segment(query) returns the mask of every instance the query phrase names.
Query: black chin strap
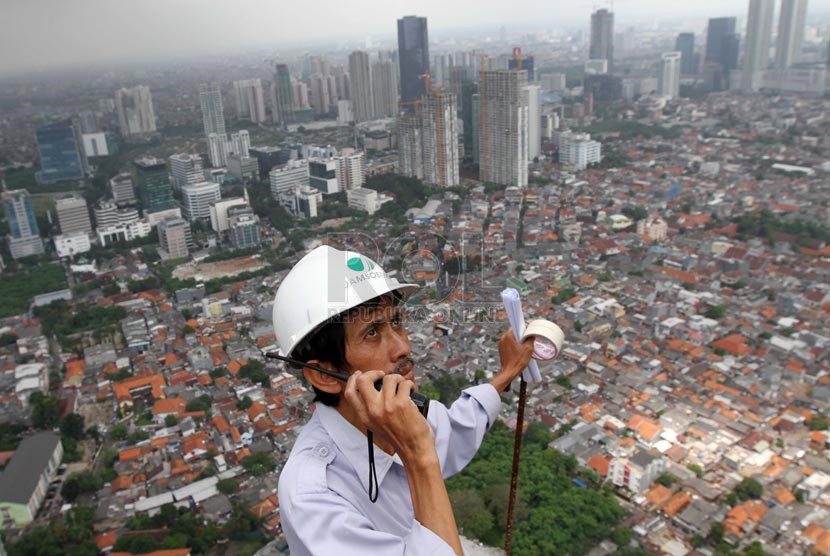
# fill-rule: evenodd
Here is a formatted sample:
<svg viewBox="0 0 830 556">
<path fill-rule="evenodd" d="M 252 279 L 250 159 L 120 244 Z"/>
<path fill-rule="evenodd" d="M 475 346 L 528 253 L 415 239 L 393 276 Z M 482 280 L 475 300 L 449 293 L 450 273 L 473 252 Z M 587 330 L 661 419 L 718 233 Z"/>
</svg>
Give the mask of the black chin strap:
<svg viewBox="0 0 830 556">
<path fill-rule="evenodd" d="M 377 501 L 379 494 L 379 488 L 374 457 L 374 453 L 373 434 L 371 430 L 367 430 L 368 448 L 369 470 L 369 499 L 373 504 Z"/>
</svg>

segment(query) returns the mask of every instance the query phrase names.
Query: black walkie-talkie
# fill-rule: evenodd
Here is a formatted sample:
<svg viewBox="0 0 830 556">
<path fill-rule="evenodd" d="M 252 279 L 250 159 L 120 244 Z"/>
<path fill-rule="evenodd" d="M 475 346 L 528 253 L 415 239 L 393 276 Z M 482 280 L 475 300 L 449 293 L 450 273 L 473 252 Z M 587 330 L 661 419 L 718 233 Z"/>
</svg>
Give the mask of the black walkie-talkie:
<svg viewBox="0 0 830 556">
<path fill-rule="evenodd" d="M 288 363 L 305 367 L 315 370 L 339 380 L 346 382 L 349 378 L 347 374 L 332 371 L 326 368 L 291 358 L 272 352 L 268 352 L 263 354 L 267 358 L 277 359 Z M 426 396 L 418 392 L 412 391 L 410 397 L 424 418 L 426 418 L 428 413 L 430 399 Z M 380 391 L 382 388 L 382 380 L 379 380 L 374 383 L 376 390 Z"/>
</svg>

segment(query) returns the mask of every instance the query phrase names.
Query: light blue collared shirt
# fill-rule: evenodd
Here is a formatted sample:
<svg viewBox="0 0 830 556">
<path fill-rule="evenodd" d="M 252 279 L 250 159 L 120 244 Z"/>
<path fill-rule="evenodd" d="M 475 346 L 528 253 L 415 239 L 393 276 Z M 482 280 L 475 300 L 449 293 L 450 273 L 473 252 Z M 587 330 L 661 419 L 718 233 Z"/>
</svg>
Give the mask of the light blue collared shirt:
<svg viewBox="0 0 830 556">
<path fill-rule="evenodd" d="M 279 499 L 282 525 L 292 556 L 405 555 L 409 556 L 454 555 L 452 548 L 443 540 L 416 520 L 404 467 L 398 455 L 390 456 L 375 446 L 374 453 L 379 492 L 376 504 L 369 500 L 369 476 L 367 438 L 333 408 L 317 403 L 316 411 L 299 436 L 279 479 Z M 430 402 L 428 421 L 434 432 L 437 451 L 444 479 L 465 468 L 477 451 L 484 435 L 498 415 L 501 405 L 499 394 L 490 384 L 467 388 L 449 410 L 437 401 Z"/>
</svg>

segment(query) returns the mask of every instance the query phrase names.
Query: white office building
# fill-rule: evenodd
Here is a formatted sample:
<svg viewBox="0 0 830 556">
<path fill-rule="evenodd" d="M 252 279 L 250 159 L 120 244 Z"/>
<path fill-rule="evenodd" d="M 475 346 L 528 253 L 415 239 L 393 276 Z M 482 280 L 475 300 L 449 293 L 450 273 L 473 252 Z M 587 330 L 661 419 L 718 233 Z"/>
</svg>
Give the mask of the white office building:
<svg viewBox="0 0 830 556">
<path fill-rule="evenodd" d="M 211 215 L 210 210 L 211 205 L 221 199 L 220 186 L 218 183 L 204 181 L 200 183 L 185 185 L 182 189 L 182 213 L 185 218 L 190 221 L 201 219 L 209 219 Z"/>
<path fill-rule="evenodd" d="M 54 237 L 54 243 L 57 254 L 59 258 L 68 257 L 88 252 L 91 248 L 89 234 L 82 232 L 76 232 L 72 233 L 58 235 Z"/>
<path fill-rule="evenodd" d="M 308 170 L 308 162 L 305 160 L 291 160 L 287 163 L 273 168 L 269 173 L 270 188 L 273 197 L 278 200 L 284 192 L 291 192 L 292 194 L 297 186 L 310 186 Z"/>
<path fill-rule="evenodd" d="M 660 95 L 669 99 L 676 99 L 679 95 L 679 91 L 681 68 L 682 53 L 677 50 L 672 52 L 667 52 L 662 54 L 659 76 L 659 89 Z"/>
<path fill-rule="evenodd" d="M 280 204 L 291 214 L 296 217 L 308 219 L 317 217 L 318 212 L 318 208 L 322 201 L 322 193 L 318 190 L 307 185 L 294 185 L 292 189 L 283 191 L 279 197 Z"/>
<path fill-rule="evenodd" d="M 365 155 L 363 151 L 356 151 L 350 148 L 341 149 L 339 154 L 335 159 L 339 192 L 363 187 L 365 180 Z"/>
<path fill-rule="evenodd" d="M 368 213 L 369 215 L 373 215 L 379 208 L 377 191 L 360 187 L 362 188 L 358 188 L 347 190 L 347 202 L 349 207 Z"/>
<path fill-rule="evenodd" d="M 240 131 L 232 133 L 230 137 L 230 145 L 226 152 L 235 154 L 241 157 L 249 157 L 249 150 L 251 145 L 249 132 L 246 130 L 240 130 Z"/>
<path fill-rule="evenodd" d="M 308 161 L 309 184 L 316 189 L 326 195 L 340 192 L 337 176 L 337 162 L 333 159 L 328 159 L 312 159 Z"/>
<path fill-rule="evenodd" d="M 133 179 L 131 173 L 121 173 L 110 179 L 109 184 L 112 197 L 115 202 L 120 205 L 136 204 L 137 200 L 133 183 Z"/>
<path fill-rule="evenodd" d="M 532 161 L 541 155 L 541 89 L 539 85 L 528 85 L 526 89 L 528 97 L 528 160 Z"/>
<path fill-rule="evenodd" d="M 590 164 L 601 162 L 601 143 L 591 140 L 590 134 L 583 134 L 568 132 L 559 134 L 559 162 L 576 170 L 584 170 Z"/>
<path fill-rule="evenodd" d="M 82 139 L 83 149 L 85 156 L 90 157 L 108 156 L 110 154 L 109 141 L 106 132 L 95 132 L 93 133 L 82 133 Z"/>
<path fill-rule="evenodd" d="M 86 201 L 83 197 L 74 195 L 56 199 L 55 205 L 61 232 L 63 235 L 72 234 L 76 232 L 82 232 L 88 234 L 92 232 L 92 226 Z"/>
<path fill-rule="evenodd" d="M 232 207 L 243 207 L 248 206 L 247 189 L 244 197 L 234 197 L 226 199 L 222 199 L 212 204 L 210 208 L 210 213 L 211 227 L 215 232 L 220 233 L 228 231 L 229 227 L 228 212 Z"/>
<path fill-rule="evenodd" d="M 158 227 L 160 246 L 162 251 L 161 255 L 163 259 L 175 259 L 188 257 L 193 245 L 191 228 L 189 222 L 181 218 L 168 218 L 159 222 Z"/>
<path fill-rule="evenodd" d="M 215 168 L 221 168 L 226 166 L 228 151 L 227 138 L 225 134 L 210 133 L 207 137 L 208 145 L 208 150 L 211 166 Z"/>
<path fill-rule="evenodd" d="M 171 182 L 174 190 L 178 192 L 186 185 L 192 185 L 204 181 L 204 172 L 202 160 L 200 156 L 195 154 L 174 154 L 169 157 L 168 160 L 170 166 Z"/>
</svg>

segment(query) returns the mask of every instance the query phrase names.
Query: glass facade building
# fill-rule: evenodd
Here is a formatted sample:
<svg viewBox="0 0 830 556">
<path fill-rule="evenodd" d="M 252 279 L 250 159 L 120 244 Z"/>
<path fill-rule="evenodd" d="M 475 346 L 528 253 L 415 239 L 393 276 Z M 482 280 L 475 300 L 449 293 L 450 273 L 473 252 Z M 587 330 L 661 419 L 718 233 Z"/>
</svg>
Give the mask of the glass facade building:
<svg viewBox="0 0 830 556">
<path fill-rule="evenodd" d="M 69 119 L 43 126 L 36 130 L 36 138 L 41 164 L 41 170 L 36 177 L 40 183 L 49 183 L 61 181 L 84 179 L 84 164 L 80 134 Z"/>
<path fill-rule="evenodd" d="M 156 212 L 176 208 L 177 205 L 173 197 L 173 190 L 165 161 L 152 158 L 143 158 L 134 161 L 135 177 L 140 199 L 145 212 Z"/>
<path fill-rule="evenodd" d="M 420 99 L 425 93 L 425 81 L 422 76 L 429 73 L 429 55 L 427 21 L 426 17 L 406 16 L 398 20 L 398 47 L 400 71 L 401 104 L 412 103 Z"/>
</svg>

